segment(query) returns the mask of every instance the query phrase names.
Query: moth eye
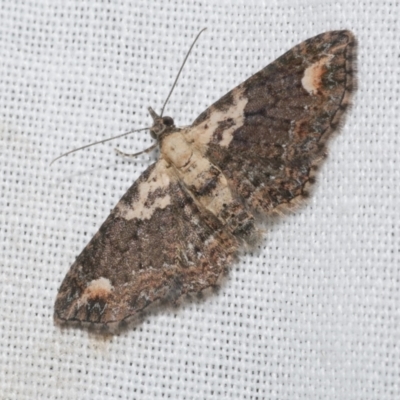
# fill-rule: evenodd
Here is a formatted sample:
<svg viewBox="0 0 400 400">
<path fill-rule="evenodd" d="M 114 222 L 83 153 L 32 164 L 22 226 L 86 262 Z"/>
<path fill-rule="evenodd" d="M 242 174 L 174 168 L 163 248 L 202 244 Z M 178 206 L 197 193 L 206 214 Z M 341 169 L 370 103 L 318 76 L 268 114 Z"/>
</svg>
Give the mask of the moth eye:
<svg viewBox="0 0 400 400">
<path fill-rule="evenodd" d="M 172 118 L 167 116 L 165 117 L 163 117 L 163 122 L 165 126 L 173 126 L 174 124 L 174 122 Z"/>
</svg>

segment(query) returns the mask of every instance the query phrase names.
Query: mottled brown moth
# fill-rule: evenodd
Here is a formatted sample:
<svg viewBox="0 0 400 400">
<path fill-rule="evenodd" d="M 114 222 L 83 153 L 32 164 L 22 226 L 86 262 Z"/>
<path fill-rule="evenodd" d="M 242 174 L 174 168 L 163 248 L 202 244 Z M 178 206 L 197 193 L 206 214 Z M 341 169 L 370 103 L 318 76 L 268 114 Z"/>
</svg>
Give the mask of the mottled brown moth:
<svg viewBox="0 0 400 400">
<path fill-rule="evenodd" d="M 172 118 L 160 115 L 149 109 L 154 122 L 150 132 L 160 148 L 160 158 L 145 171 L 121 199 L 99 230 L 75 261 L 61 285 L 55 304 L 54 318 L 57 323 L 82 326 L 114 332 L 137 317 L 141 312 L 157 302 L 175 302 L 186 294 L 199 293 L 218 284 L 242 244 L 255 242 L 259 232 L 255 219 L 257 215 L 268 216 L 291 209 L 307 196 L 317 169 L 326 154 L 326 144 L 342 122 L 356 84 L 355 72 L 356 42 L 352 32 L 344 30 L 323 33 L 299 44 L 225 95 L 206 110 L 189 127 L 177 128 Z"/>
</svg>

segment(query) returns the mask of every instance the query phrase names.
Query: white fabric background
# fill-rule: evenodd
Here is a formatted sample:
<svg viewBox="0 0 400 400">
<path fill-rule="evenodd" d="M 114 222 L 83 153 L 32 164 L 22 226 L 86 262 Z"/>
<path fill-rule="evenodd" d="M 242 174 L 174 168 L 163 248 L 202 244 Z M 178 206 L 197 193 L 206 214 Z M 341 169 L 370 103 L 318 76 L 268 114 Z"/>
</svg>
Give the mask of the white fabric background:
<svg viewBox="0 0 400 400">
<path fill-rule="evenodd" d="M 0 1 L 0 174 L 0 263 L 0 399 L 398 399 L 400 395 L 400 336 L 399 299 L 400 264 L 399 187 L 400 2 L 363 0 L 195 2 L 169 1 Z M 189 60 L 166 112 L 180 125 L 190 124 L 209 104 L 299 42 L 324 31 L 347 28 L 355 33 L 359 42 L 359 89 L 342 133 L 332 143 L 329 158 L 320 173 L 315 193 L 307 206 L 271 227 L 257 253 L 243 255 L 219 293 L 204 301 L 151 315 L 136 329 L 103 341 L 80 330 L 61 330 L 53 326 L 52 313 L 57 290 L 66 271 L 125 191 L 155 158 L 156 153 L 129 162 L 115 155 L 114 146 L 133 153 L 151 144 L 148 132 L 72 154 L 49 167 L 50 160 L 67 150 L 129 130 L 150 125 L 147 105 L 159 111 L 193 38 L 203 26 L 207 28 Z"/>
</svg>

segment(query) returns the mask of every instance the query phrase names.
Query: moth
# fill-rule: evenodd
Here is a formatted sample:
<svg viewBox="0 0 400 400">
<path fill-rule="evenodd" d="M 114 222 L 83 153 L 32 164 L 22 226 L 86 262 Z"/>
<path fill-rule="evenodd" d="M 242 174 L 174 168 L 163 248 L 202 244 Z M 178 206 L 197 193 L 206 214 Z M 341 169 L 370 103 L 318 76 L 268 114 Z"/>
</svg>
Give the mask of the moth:
<svg viewBox="0 0 400 400">
<path fill-rule="evenodd" d="M 126 193 L 73 264 L 62 283 L 55 304 L 54 318 L 57 324 L 75 325 L 114 332 L 136 318 L 151 305 L 158 303 L 176 303 L 182 296 L 201 292 L 218 284 L 242 246 L 256 241 L 259 235 L 257 217 L 285 213 L 307 197 L 321 161 L 325 158 L 327 142 L 341 124 L 356 86 L 355 70 L 356 42 L 350 30 L 325 32 L 299 44 L 225 95 L 198 116 L 190 127 L 178 128 L 171 117 L 158 115 L 149 107 L 153 123 L 149 133 L 157 140 L 160 151 L 159 159 L 145 171 Z"/>
</svg>

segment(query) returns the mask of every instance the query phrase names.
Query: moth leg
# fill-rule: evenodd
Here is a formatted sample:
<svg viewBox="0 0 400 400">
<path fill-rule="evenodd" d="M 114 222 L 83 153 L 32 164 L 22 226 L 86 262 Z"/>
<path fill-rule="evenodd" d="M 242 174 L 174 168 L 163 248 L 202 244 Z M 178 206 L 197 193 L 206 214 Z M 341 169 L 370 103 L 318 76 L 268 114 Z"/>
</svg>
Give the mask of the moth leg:
<svg viewBox="0 0 400 400">
<path fill-rule="evenodd" d="M 157 142 L 145 150 L 135 153 L 131 154 L 125 153 L 120 150 L 117 148 L 114 149 L 117 154 L 124 157 L 129 158 L 134 158 L 142 154 L 151 152 L 153 150 L 157 147 L 158 147 L 158 143 Z"/>
</svg>

